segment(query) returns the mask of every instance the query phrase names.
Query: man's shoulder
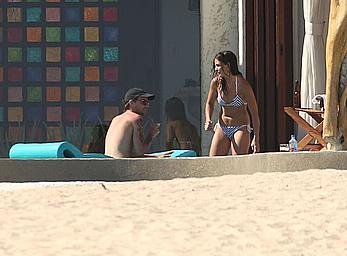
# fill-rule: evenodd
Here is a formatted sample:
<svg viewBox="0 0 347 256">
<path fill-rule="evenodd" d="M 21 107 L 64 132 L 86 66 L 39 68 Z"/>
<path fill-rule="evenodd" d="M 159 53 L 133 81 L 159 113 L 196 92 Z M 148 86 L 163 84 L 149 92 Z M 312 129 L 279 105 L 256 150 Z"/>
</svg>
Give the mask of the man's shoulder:
<svg viewBox="0 0 347 256">
<path fill-rule="evenodd" d="M 117 116 L 113 119 L 113 121 L 118 122 L 125 122 L 132 123 L 140 121 L 142 118 L 141 116 L 135 113 L 130 111 L 127 111 Z"/>
</svg>

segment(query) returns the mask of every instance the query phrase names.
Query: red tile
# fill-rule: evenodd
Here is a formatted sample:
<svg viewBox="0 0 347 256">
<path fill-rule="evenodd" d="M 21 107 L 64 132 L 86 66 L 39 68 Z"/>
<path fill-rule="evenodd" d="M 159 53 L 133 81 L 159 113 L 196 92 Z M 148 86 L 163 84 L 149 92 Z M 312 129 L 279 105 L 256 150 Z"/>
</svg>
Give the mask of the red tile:
<svg viewBox="0 0 347 256">
<path fill-rule="evenodd" d="M 104 80 L 107 81 L 118 81 L 118 67 L 114 66 L 107 66 L 105 67 L 104 68 Z"/>
<path fill-rule="evenodd" d="M 98 86 L 89 86 L 85 87 L 85 101 L 88 102 L 98 102 L 100 99 L 100 91 Z"/>
<path fill-rule="evenodd" d="M 118 8 L 114 7 L 108 7 L 104 8 L 104 10 L 103 17 L 104 21 L 109 22 L 114 22 L 118 20 Z"/>
<path fill-rule="evenodd" d="M 60 8 L 46 8 L 46 21 L 51 22 L 59 22 L 60 20 Z"/>
<path fill-rule="evenodd" d="M 9 27 L 8 30 L 8 42 L 13 43 L 17 43 L 22 41 L 22 28 L 16 27 Z"/>
<path fill-rule="evenodd" d="M 15 82 L 22 81 L 23 77 L 22 70 L 22 68 L 18 67 L 9 67 L 8 70 L 8 81 L 13 82 Z"/>
<path fill-rule="evenodd" d="M 65 52 L 65 60 L 69 62 L 79 62 L 80 60 L 80 47 L 66 47 Z"/>
<path fill-rule="evenodd" d="M 80 107 L 66 107 L 65 110 L 65 121 L 70 122 L 76 121 L 80 121 Z"/>
</svg>

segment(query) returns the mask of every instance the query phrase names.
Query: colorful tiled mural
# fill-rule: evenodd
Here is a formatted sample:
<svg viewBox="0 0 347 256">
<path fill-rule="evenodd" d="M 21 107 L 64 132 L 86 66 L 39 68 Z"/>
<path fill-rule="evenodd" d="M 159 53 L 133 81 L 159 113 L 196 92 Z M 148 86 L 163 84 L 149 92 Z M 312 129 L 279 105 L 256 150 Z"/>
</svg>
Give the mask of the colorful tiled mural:
<svg viewBox="0 0 347 256">
<path fill-rule="evenodd" d="M 93 126 L 109 122 L 118 112 L 118 105 L 120 100 L 119 89 L 119 33 L 118 4 L 117 0 L 48 0 L 44 1 L 38 0 L 11 0 L 1 1 L 0 16 L 0 136 L 3 149 L 5 143 L 9 144 L 26 141 L 56 141 L 76 137 L 76 132 L 80 141 L 72 141 L 81 147 L 88 142 Z"/>
</svg>

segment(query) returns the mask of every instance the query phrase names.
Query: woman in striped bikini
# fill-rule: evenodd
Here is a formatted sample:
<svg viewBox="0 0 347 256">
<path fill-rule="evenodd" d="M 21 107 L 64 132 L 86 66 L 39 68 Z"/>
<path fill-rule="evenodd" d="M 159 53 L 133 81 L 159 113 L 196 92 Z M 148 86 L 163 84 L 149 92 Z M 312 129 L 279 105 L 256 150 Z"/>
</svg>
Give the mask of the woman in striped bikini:
<svg viewBox="0 0 347 256">
<path fill-rule="evenodd" d="M 211 82 L 206 104 L 205 109 L 205 130 L 208 131 L 214 130 L 214 135 L 212 139 L 209 156 L 217 156 L 228 155 L 229 149 L 233 155 L 248 154 L 250 144 L 252 149 L 253 153 L 260 152 L 259 136 L 260 124 L 256 99 L 250 85 L 242 76 L 238 69 L 237 60 L 235 54 L 230 51 L 224 51 L 217 54 L 213 60 L 213 67 L 214 77 Z M 217 124 L 213 126 L 212 117 L 216 99 L 220 107 L 219 119 Z M 252 130 L 254 135 L 251 142 L 250 134 Z M 252 122 L 253 129 L 250 127 Z"/>
</svg>

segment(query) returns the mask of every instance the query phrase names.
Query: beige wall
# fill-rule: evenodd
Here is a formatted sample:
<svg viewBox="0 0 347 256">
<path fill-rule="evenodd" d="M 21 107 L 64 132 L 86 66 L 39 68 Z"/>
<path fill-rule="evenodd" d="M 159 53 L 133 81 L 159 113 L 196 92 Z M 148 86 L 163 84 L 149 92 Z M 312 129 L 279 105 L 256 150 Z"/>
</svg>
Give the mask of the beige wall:
<svg viewBox="0 0 347 256">
<path fill-rule="evenodd" d="M 201 128 L 202 142 L 202 151 L 204 155 L 208 154 L 212 133 L 208 131 L 208 133 L 203 130 L 203 126 L 205 119 L 204 108 L 211 78 L 212 59 L 219 51 L 226 50 L 231 50 L 238 55 L 239 43 L 238 18 L 238 0 L 201 0 L 201 92 L 202 124 Z M 215 114 L 219 111 L 216 105 Z"/>
<path fill-rule="evenodd" d="M 347 151 L 332 152 L 330 151 L 323 151 L 321 152 L 306 152 L 290 153 L 286 152 L 253 154 L 240 156 L 210 157 L 184 158 L 159 158 L 97 159 L 40 159 L 30 160 L 0 159 L 0 182 L 31 182 L 66 181 L 125 181 L 169 179 L 195 177 L 195 178 L 227 175 L 248 174 L 253 174 L 259 172 L 286 172 L 301 171 L 311 169 L 333 169 L 346 170 L 347 166 Z"/>
</svg>

